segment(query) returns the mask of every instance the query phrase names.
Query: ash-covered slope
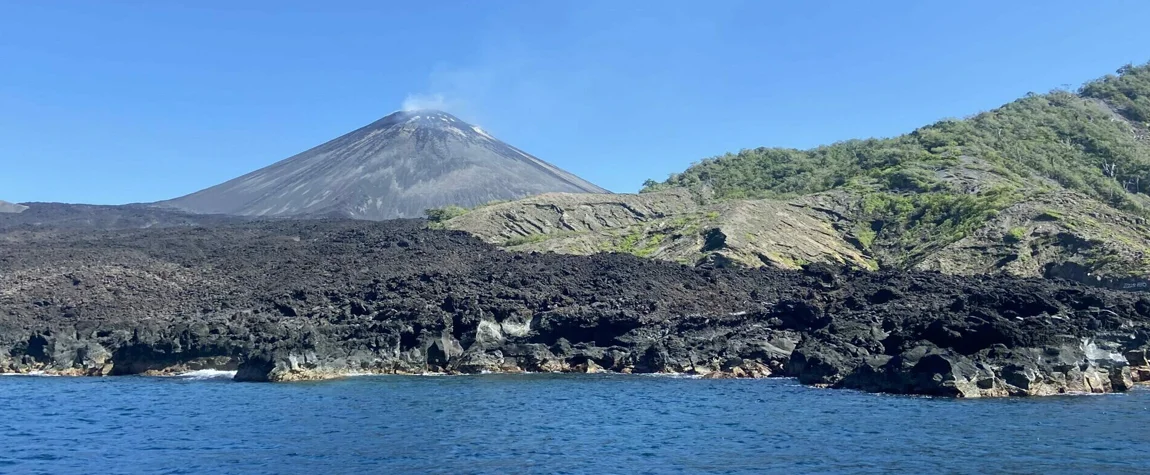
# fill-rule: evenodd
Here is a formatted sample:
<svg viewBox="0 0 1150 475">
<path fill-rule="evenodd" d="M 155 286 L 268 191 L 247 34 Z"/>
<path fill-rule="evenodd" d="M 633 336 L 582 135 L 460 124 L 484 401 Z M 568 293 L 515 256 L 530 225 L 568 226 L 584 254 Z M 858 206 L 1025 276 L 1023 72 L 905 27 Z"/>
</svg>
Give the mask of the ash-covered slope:
<svg viewBox="0 0 1150 475">
<path fill-rule="evenodd" d="M 182 197 L 156 204 L 197 213 L 268 216 L 335 215 L 374 220 L 422 216 L 426 209 L 451 205 L 470 207 L 498 200 L 513 199 L 548 192 L 603 193 L 607 191 L 501 141 L 449 114 L 437 111 L 425 110 L 397 112 L 357 130 L 305 152 L 222 184 Z"/>
<path fill-rule="evenodd" d="M 28 208 L 22 205 L 11 203 L 1 200 L 0 201 L 0 213 L 19 213 Z"/>
</svg>

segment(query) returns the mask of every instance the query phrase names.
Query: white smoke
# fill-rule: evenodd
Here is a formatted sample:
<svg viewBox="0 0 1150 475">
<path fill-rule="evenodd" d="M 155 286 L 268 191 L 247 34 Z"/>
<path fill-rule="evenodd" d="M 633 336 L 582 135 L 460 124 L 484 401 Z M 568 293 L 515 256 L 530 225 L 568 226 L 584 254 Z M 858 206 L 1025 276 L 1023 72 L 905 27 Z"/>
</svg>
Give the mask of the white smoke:
<svg viewBox="0 0 1150 475">
<path fill-rule="evenodd" d="M 573 64 L 566 59 L 559 59 L 549 50 L 540 50 L 535 46 L 535 42 L 520 35 L 517 28 L 494 28 L 479 35 L 472 45 L 474 49 L 469 55 L 458 60 L 436 64 L 429 72 L 425 87 L 407 95 L 402 105 L 403 110 L 434 109 L 445 111 L 471 124 L 482 124 L 490 130 L 498 130 L 504 119 L 523 126 L 522 117 L 536 118 L 564 114 L 571 105 L 571 98 L 586 93 L 594 81 L 609 79 L 597 64 Z M 574 101 L 581 107 L 587 107 L 584 102 Z"/>
<path fill-rule="evenodd" d="M 434 94 L 408 94 L 403 103 L 401 109 L 404 111 L 410 111 L 430 109 L 446 111 L 451 108 L 449 102 L 442 93 L 436 93 Z"/>
<path fill-rule="evenodd" d="M 541 101 L 536 97 L 522 97 L 532 87 L 541 83 L 535 72 L 537 61 L 520 46 L 517 39 L 498 38 L 481 41 L 473 55 L 461 62 L 439 63 L 429 72 L 426 87 L 406 96 L 401 107 L 405 111 L 432 109 L 444 111 L 472 124 L 485 123 L 500 111 L 527 108 L 536 111 Z"/>
</svg>

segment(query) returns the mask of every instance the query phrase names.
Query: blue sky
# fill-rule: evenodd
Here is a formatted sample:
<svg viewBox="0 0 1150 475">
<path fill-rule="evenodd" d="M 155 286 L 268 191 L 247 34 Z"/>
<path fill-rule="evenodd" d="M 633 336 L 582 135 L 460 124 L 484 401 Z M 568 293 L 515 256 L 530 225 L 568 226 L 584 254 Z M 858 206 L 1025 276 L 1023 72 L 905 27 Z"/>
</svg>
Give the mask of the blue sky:
<svg viewBox="0 0 1150 475">
<path fill-rule="evenodd" d="M 0 1 L 0 200 L 113 204 L 167 199 L 207 187 L 303 151 L 399 109 L 405 101 L 433 102 L 514 145 L 616 192 L 633 192 L 648 178 L 661 179 L 699 159 L 754 146 L 808 147 L 851 138 L 896 135 L 942 118 L 964 116 L 1003 104 L 1030 91 L 1042 92 L 1110 73 L 1125 63 L 1150 61 L 1150 1 L 943 2 L 903 1 L 469 1 L 406 2 L 356 1 Z"/>
</svg>

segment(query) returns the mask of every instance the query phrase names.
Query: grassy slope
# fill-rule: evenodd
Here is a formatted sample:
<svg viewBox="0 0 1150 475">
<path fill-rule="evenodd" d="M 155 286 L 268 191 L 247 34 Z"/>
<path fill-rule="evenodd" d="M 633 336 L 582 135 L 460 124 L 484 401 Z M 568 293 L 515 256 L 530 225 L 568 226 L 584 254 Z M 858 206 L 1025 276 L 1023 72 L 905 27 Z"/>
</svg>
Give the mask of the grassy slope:
<svg viewBox="0 0 1150 475">
<path fill-rule="evenodd" d="M 834 190 L 846 191 L 860 195 L 858 239 L 877 253 L 887 255 L 889 264 L 905 265 L 974 233 L 1004 210 L 1030 199 L 1070 190 L 1100 205 L 1137 217 L 1149 216 L 1147 191 L 1150 187 L 1150 139 L 1146 138 L 1150 116 L 1150 65 L 1122 67 L 1117 74 L 1101 78 L 1082 87 L 1078 93 L 1056 91 L 1041 95 L 1032 94 L 994 110 L 961 120 L 945 120 L 894 138 L 846 141 L 810 150 L 759 148 L 707 159 L 660 183 L 648 180 L 644 192 L 676 187 L 690 187 L 720 200 L 747 198 L 783 198 Z"/>
</svg>

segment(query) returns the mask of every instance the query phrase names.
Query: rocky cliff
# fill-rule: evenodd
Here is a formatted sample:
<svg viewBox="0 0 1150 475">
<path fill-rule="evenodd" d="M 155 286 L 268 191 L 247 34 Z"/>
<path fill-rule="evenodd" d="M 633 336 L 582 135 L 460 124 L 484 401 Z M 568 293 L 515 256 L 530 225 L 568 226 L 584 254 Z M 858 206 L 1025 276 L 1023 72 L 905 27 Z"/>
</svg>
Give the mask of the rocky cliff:
<svg viewBox="0 0 1150 475">
<path fill-rule="evenodd" d="M 812 264 L 799 271 L 686 266 L 620 254 L 581 256 L 502 252 L 464 233 L 423 229 L 423 222 L 253 221 L 207 227 L 99 231 L 54 229 L 17 233 L 0 247 L 0 370 L 94 375 L 157 374 L 206 368 L 238 370 L 236 379 L 259 381 L 318 379 L 353 373 L 556 371 L 681 372 L 716 377 L 794 376 L 804 383 L 877 391 L 966 397 L 1121 391 L 1147 376 L 1144 353 L 1150 340 L 1150 298 L 1052 280 L 942 275 L 929 272 L 865 272 Z"/>
</svg>

